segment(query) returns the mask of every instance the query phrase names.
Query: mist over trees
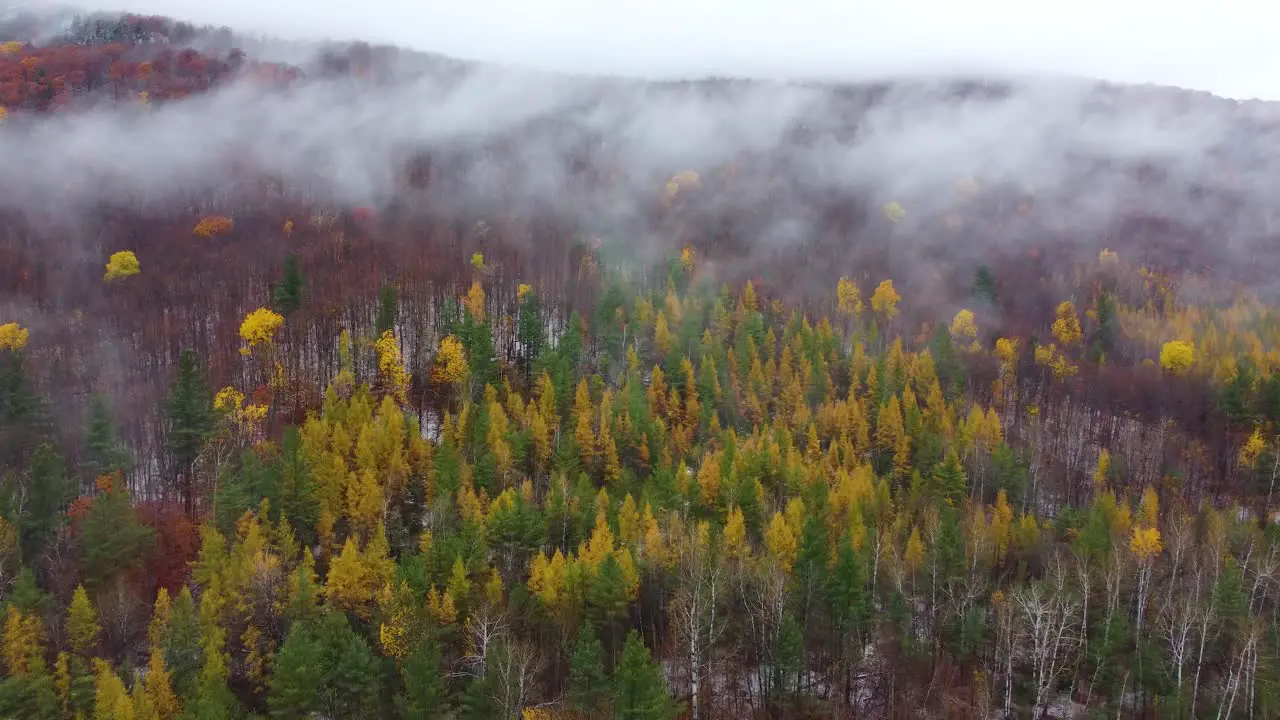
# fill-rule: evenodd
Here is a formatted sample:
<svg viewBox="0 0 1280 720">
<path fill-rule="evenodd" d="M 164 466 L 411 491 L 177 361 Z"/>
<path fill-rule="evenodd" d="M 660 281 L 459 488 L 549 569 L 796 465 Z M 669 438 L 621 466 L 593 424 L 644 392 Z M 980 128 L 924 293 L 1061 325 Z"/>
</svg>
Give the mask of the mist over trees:
<svg viewBox="0 0 1280 720">
<path fill-rule="evenodd" d="M 1088 716 L 1262 718 L 1280 716 L 1279 322 L 1271 300 L 1266 162 L 1239 163 L 1231 137 L 1267 147 L 1261 110 L 1168 89 L 963 85 L 774 88 L 733 81 L 660 85 L 542 77 L 555 96 L 457 136 L 466 122 L 531 93 L 528 76 L 365 46 L 326 48 L 297 66 L 251 58 L 230 33 L 131 16 L 75 19 L 52 32 L 14 21 L 0 35 L 0 147 L 14 150 L 1 173 L 0 388 L 0 718 L 403 718 L 1038 717 Z M 1083 101 L 1109 120 L 1071 135 L 1097 158 L 1032 158 L 1061 118 L 993 144 L 993 132 Z M 1193 121 L 1112 153 L 1169 112 Z M 957 170 L 922 171 L 938 158 L 986 162 Z"/>
</svg>

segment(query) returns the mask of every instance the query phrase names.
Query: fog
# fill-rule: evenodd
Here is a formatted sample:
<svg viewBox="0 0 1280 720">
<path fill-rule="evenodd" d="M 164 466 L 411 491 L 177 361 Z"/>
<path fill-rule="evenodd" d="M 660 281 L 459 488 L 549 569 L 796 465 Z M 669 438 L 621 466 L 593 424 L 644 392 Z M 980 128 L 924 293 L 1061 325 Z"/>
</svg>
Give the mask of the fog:
<svg viewBox="0 0 1280 720">
<path fill-rule="evenodd" d="M 686 168 L 705 173 L 744 158 L 786 150 L 744 171 L 734 188 L 712 200 L 729 216 L 767 209 L 752 228 L 757 246 L 792 245 L 819 232 L 809 198 L 858 197 L 874 208 L 893 200 L 907 208 L 906 226 L 960 204 L 957 183 L 1014 186 L 1038 197 L 1038 214 L 1070 226 L 1074 240 L 1106 232 L 1120 212 L 1146 207 L 1193 228 L 1213 230 L 1217 249 L 1231 250 L 1270 221 L 1271 192 L 1280 182 L 1280 141 L 1240 124 L 1273 111 L 1266 106 L 1150 88 L 1115 95 L 1079 75 L 1178 84 L 1225 93 L 1259 82 L 1260 53 L 1247 66 L 1231 59 L 1261 49 L 1250 42 L 1264 18 L 1229 12 L 1210 18 L 1138 2 L 1116 7 L 1084 2 L 1059 15 L 985 1 L 934 10 L 921 3 L 862 7 L 814 2 L 611 6 L 564 0 L 542 3 L 333 2 L 207 3 L 133 0 L 126 9 L 290 40 L 325 38 L 391 43 L 490 62 L 463 75 L 404 73 L 396 83 L 309 81 L 285 92 L 241 83 L 149 110 L 132 103 L 15 124 L 0 134 L 0 203 L 70 217 L 103 201 L 141 203 L 156 208 L 195 201 L 211 211 L 243 181 L 228 171 L 229 160 L 277 179 L 307 199 L 382 208 L 398 197 L 404 158 L 424 150 L 439 158 L 463 156 L 460 178 L 432 190 L 435 205 L 481 215 L 550 207 L 575 214 L 597 233 L 613 231 L 635 243 L 654 230 L 639 220 L 670 176 Z M 757 77 L 763 80 L 705 89 L 583 78 L 611 72 L 654 78 L 714 73 Z M 840 93 L 823 86 L 783 82 L 792 78 L 882 80 L 913 78 L 874 92 Z M 1007 90 L 958 96 L 948 79 L 959 76 L 1008 79 Z M 1159 166 L 1162 179 L 1140 185 L 1129 172 L 1081 172 L 1092 163 Z M 1228 187 L 1251 206 L 1187 200 L 1196 187 Z M 571 168 L 584 155 L 610 174 L 609 182 L 583 182 Z M 978 235 L 962 250 L 981 258 L 995 238 Z M 275 39 L 250 48 L 271 55 Z M 904 258 L 928 255 L 907 245 Z"/>
<path fill-rule="evenodd" d="M 84 0 L 76 5 L 98 10 L 129 10 L 170 16 L 295 39 L 326 38 L 389 43 L 468 58 L 529 65 L 549 69 L 664 77 L 715 74 L 778 78 L 813 77 L 851 79 L 942 71 L 1083 75 L 1124 82 L 1153 82 L 1205 90 L 1230 97 L 1280 99 L 1280 78 L 1272 71 L 1280 57 L 1273 35 L 1280 22 L 1280 6 L 1270 3 L 1161 2 L 1157 0 L 1077 0 L 1073 2 L 1017 3 L 1004 0 L 901 0 L 894 2 L 859 0 L 699 0 L 695 2 L 595 0 L 342 0 L 218 0 Z M 50 0 L 10 0 L 10 5 L 47 6 Z"/>
</svg>

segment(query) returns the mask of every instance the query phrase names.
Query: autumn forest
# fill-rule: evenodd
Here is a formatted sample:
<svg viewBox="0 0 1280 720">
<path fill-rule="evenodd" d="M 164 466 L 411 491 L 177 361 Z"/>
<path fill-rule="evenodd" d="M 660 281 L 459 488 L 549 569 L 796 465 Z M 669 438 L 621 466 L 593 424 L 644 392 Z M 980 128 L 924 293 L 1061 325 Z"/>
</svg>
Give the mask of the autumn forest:
<svg viewBox="0 0 1280 720">
<path fill-rule="evenodd" d="M 648 190 L 643 251 L 561 208 L 490 213 L 440 206 L 461 184 L 457 156 L 405 153 L 397 199 L 377 206 L 346 204 L 237 169 L 230 191 L 130 206 L 114 200 L 83 209 L 0 207 L 0 719 L 187 720 L 346 718 L 709 720 L 717 718 L 1280 718 L 1280 305 L 1207 269 L 1213 247 L 1179 235 L 1147 242 L 1111 232 L 1067 245 L 1027 191 L 961 183 L 955 207 L 922 219 L 910 201 L 813 199 L 814 241 L 763 250 L 752 243 L 752 209 L 709 201 L 748 166 L 671 168 Z M 220 33 L 154 17 L 79 18 L 54 39 L 33 43 L 17 21 L 0 38 L 0 137 L 114 107 L 150 114 L 239 82 L 282 93 L 318 78 L 387 83 L 388 50 L 332 48 L 308 68 L 253 59 Z M 584 163 L 574 176 L 607 185 L 608 162 Z"/>
</svg>

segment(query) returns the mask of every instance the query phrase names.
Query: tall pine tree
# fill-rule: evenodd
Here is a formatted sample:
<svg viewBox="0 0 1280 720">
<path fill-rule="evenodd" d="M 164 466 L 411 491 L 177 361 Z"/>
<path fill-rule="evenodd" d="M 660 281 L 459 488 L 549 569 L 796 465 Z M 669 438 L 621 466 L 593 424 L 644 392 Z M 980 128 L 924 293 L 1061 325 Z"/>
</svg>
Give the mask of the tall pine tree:
<svg viewBox="0 0 1280 720">
<path fill-rule="evenodd" d="M 186 512 L 190 517 L 195 515 L 195 462 L 206 441 L 214 429 L 214 419 L 211 395 L 206 386 L 194 351 L 188 349 L 183 351 L 179 359 L 177 376 L 171 390 L 167 405 L 168 433 L 168 446 L 171 454 L 174 476 L 178 484 Z"/>
<path fill-rule="evenodd" d="M 379 295 L 379 304 L 375 320 L 375 338 L 390 330 L 394 331 L 398 316 L 399 303 L 397 287 L 393 284 L 388 282 L 382 285 Z"/>
<path fill-rule="evenodd" d="M 650 652 L 638 633 L 633 630 L 628 636 L 614 674 L 614 708 L 613 717 L 617 720 L 668 720 L 676 715 L 677 707 L 669 694 L 659 666 L 651 660 Z"/>
<path fill-rule="evenodd" d="M 440 648 L 435 640 L 423 637 L 405 659 L 400 670 L 403 686 L 401 692 L 395 699 L 397 712 L 402 720 L 426 720 L 447 716 L 447 689 L 445 685 Z"/>
<path fill-rule="evenodd" d="M 90 482 L 96 478 L 116 471 L 127 472 L 130 468 L 131 461 L 128 452 L 118 440 L 113 420 L 105 396 L 95 393 L 90 402 L 83 468 L 83 479 Z"/>
<path fill-rule="evenodd" d="M 273 285 L 272 296 L 276 309 L 285 317 L 297 311 L 302 305 L 304 280 L 298 266 L 296 255 L 291 252 L 286 255 L 284 262 L 283 276 L 279 282 Z"/>
<path fill-rule="evenodd" d="M 603 669 L 601 645 L 591 624 L 585 623 L 580 626 L 570 657 L 567 705 L 570 710 L 588 718 L 599 716 L 606 702 L 610 689 Z"/>
</svg>

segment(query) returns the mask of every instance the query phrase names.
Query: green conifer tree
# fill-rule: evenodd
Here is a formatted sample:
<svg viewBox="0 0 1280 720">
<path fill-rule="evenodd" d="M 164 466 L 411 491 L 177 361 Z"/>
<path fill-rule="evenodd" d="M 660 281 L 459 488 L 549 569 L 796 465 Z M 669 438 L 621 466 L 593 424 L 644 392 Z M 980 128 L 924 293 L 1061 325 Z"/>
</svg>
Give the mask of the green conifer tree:
<svg viewBox="0 0 1280 720">
<path fill-rule="evenodd" d="M 394 331 L 398 317 L 399 303 L 398 290 L 396 286 L 389 282 L 384 282 L 380 289 L 379 296 L 379 303 L 375 320 L 375 337 L 381 337 L 386 331 Z"/>
<path fill-rule="evenodd" d="M 272 287 L 272 298 L 276 308 L 282 316 L 287 317 L 300 308 L 303 298 L 304 279 L 299 269 L 296 254 L 290 252 L 285 256 L 283 274 L 281 280 Z"/>
<path fill-rule="evenodd" d="M 633 630 L 628 634 L 613 677 L 613 717 L 617 720 L 668 720 L 676 715 L 677 707 L 670 696 L 658 665 L 651 660 L 650 652 L 637 632 Z"/>
<path fill-rule="evenodd" d="M 130 469 L 131 460 L 128 452 L 119 441 L 116 435 L 115 427 L 105 397 L 100 394 L 95 394 L 90 401 L 89 414 L 83 466 L 85 470 L 82 477 L 87 481 L 93 481 L 96 477 L 117 471 L 126 472 Z"/>
<path fill-rule="evenodd" d="M 605 705 L 609 692 L 609 687 L 603 666 L 601 645 L 590 622 L 580 625 L 570 656 L 567 708 L 585 718 L 599 717 Z"/>
<path fill-rule="evenodd" d="M 401 668 L 402 690 L 394 701 L 401 720 L 430 720 L 447 716 L 447 690 L 439 645 L 432 639 L 423 637 L 414 646 L 411 652 L 407 655 Z"/>
<path fill-rule="evenodd" d="M 199 370 L 197 357 L 194 351 L 188 349 L 183 351 L 179 359 L 177 376 L 171 390 L 167 405 L 168 433 L 168 445 L 171 455 L 175 477 L 178 481 L 185 510 L 189 516 L 193 516 L 195 511 L 194 463 L 214 427 L 214 418 L 211 395 Z"/>
</svg>

